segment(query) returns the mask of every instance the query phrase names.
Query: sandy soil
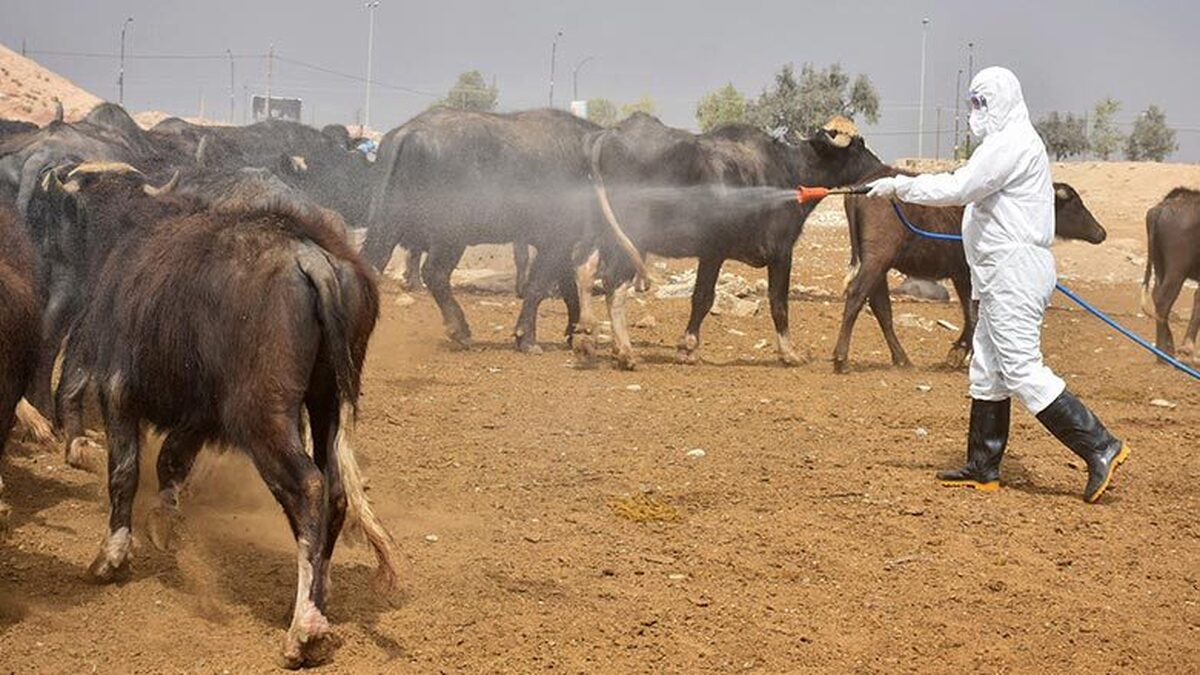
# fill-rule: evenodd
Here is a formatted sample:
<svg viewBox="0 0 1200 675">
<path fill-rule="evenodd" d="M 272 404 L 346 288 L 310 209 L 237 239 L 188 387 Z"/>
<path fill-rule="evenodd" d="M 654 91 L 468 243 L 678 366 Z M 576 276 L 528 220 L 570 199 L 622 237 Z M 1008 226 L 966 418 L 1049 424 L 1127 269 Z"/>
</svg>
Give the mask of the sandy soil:
<svg viewBox="0 0 1200 675">
<path fill-rule="evenodd" d="M 71 121 L 82 118 L 96 105 L 102 102 L 100 98 L 84 90 L 65 78 L 45 68 L 39 64 L 0 44 L 0 118 L 28 121 L 43 125 L 52 120 L 56 113 L 55 100 L 63 102 L 65 120 Z"/>
<path fill-rule="evenodd" d="M 1002 491 L 989 495 L 938 488 L 931 474 L 962 459 L 967 406 L 965 374 L 937 367 L 954 335 L 940 328 L 898 327 L 916 369 L 896 371 L 869 315 L 858 324 L 849 375 L 834 376 L 829 361 L 841 308 L 837 297 L 793 301 L 794 339 L 815 358 L 802 368 L 784 369 L 758 341 L 772 337 L 769 317 L 709 317 L 704 328 L 705 363 L 691 368 L 670 363 L 688 302 L 638 297 L 631 318 L 654 315 L 658 326 L 634 330 L 643 365 L 636 372 L 578 368 L 557 339 L 565 322 L 561 302 L 546 302 L 540 316 L 545 355 L 527 358 L 509 349 L 517 301 L 506 296 L 463 295 L 479 344 L 468 353 L 449 350 L 428 294 L 403 307 L 390 291 L 370 353 L 358 440 L 374 498 L 410 563 L 404 591 L 386 599 L 370 592 L 370 554 L 345 544 L 337 552 L 330 616 L 345 643 L 322 672 L 689 672 L 902 671 L 1197 672 L 1200 661 L 1200 388 L 1074 309 L 1059 304 L 1048 315 L 1045 346 L 1049 361 L 1135 451 L 1109 495 L 1097 507 L 1082 504 L 1083 466 L 1023 411 L 1016 412 Z M 258 672 L 273 669 L 295 580 L 294 554 L 285 521 L 246 462 L 238 456 L 206 456 L 185 506 L 187 524 L 180 550 L 167 555 L 141 544 L 132 581 L 100 588 L 82 580 L 104 527 L 107 501 L 99 478 L 66 469 L 57 451 L 19 445 L 3 467 L 14 527 L 0 542 L 0 672 Z M 1056 251 L 1075 288 L 1148 336 L 1153 326 L 1136 312 L 1144 209 L 1177 183 L 1200 184 L 1198 167 L 1132 168 L 1118 165 L 1060 167 L 1112 233 L 1104 246 L 1063 245 Z M 845 233 L 830 215 L 801 239 L 793 282 L 835 292 L 847 257 Z M 958 322 L 957 305 L 901 302 L 896 313 Z M 655 505 L 667 521 L 635 522 L 627 518 L 629 500 Z M 136 526 L 154 489 L 148 456 Z M 763 273 L 734 265 L 731 270 L 757 280 Z"/>
</svg>

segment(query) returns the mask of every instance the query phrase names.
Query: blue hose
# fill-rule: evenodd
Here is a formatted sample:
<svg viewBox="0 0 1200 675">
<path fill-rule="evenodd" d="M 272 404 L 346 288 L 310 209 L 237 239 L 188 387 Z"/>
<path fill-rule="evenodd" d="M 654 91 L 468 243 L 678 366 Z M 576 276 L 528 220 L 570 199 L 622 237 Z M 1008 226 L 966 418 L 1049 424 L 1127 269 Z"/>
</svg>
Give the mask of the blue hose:
<svg viewBox="0 0 1200 675">
<path fill-rule="evenodd" d="M 1089 313 L 1137 344 L 1182 372 L 1200 381 L 1200 371 L 1190 367 L 1164 352 L 1151 343 L 1115 321 L 1060 283 L 1056 283 L 1056 289 Z M 892 206 L 897 216 L 907 229 L 915 235 L 925 238 L 944 241 L 962 241 L 962 235 L 933 232 L 919 229 L 907 219 L 898 202 L 893 201 Z"/>
</svg>

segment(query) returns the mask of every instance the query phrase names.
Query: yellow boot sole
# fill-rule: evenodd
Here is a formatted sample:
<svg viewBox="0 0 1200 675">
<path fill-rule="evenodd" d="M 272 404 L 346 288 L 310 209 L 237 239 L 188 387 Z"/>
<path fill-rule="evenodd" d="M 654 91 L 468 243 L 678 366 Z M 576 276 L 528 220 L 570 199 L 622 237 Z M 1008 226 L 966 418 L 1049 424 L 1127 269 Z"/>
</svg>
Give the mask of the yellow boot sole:
<svg viewBox="0 0 1200 675">
<path fill-rule="evenodd" d="M 940 482 L 943 487 L 950 487 L 969 488 L 987 492 L 993 492 L 1000 490 L 1000 484 L 998 480 L 994 481 L 982 482 L 974 480 L 941 480 Z"/>
<path fill-rule="evenodd" d="M 1086 501 L 1089 503 L 1096 503 L 1108 488 L 1115 473 L 1118 467 L 1128 459 L 1131 453 L 1128 444 L 1123 444 L 1121 450 L 1111 464 L 1110 469 L 1103 483 L 1097 491 L 1091 498 Z"/>
</svg>

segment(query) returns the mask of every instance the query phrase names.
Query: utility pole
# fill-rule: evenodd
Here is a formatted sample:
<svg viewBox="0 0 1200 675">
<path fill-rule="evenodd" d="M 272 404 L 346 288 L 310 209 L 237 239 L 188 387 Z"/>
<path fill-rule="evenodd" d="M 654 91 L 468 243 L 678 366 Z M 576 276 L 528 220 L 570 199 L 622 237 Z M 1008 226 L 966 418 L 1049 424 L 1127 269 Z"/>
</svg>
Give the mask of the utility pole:
<svg viewBox="0 0 1200 675">
<path fill-rule="evenodd" d="M 121 28 L 120 51 L 119 73 L 118 80 L 118 102 L 123 108 L 125 62 L 126 34 L 128 25 L 133 22 L 133 17 L 127 17 L 123 23 Z"/>
<path fill-rule="evenodd" d="M 958 159 L 958 150 L 960 139 L 959 134 L 960 128 L 961 85 L 963 71 L 960 67 L 957 72 L 956 80 L 955 99 L 954 129 L 953 144 L 954 159 Z"/>
<path fill-rule="evenodd" d="M 579 100 L 578 89 L 578 80 L 577 78 L 579 70 L 587 63 L 591 61 L 596 57 L 593 56 L 588 56 L 578 63 L 577 63 L 572 72 L 573 90 L 573 100 Z"/>
<path fill-rule="evenodd" d="M 266 119 L 271 119 L 272 95 L 273 62 L 274 54 L 274 50 L 273 43 L 270 43 L 268 55 L 266 99 L 264 109 Z"/>
<path fill-rule="evenodd" d="M 373 0 L 365 4 L 369 17 L 369 22 L 367 48 L 366 91 L 364 109 L 363 123 L 360 127 L 360 135 L 365 135 L 365 130 L 370 126 L 370 107 L 372 76 L 373 36 L 374 18 L 375 10 L 380 4 L 379 0 Z"/>
<path fill-rule="evenodd" d="M 229 125 L 235 124 L 235 81 L 234 58 L 231 50 L 227 48 L 227 53 L 229 61 L 230 72 L 229 89 Z"/>
<path fill-rule="evenodd" d="M 936 112 L 935 143 L 935 159 L 940 160 L 940 147 L 942 131 L 941 129 L 942 113 L 942 107 L 937 105 Z"/>
<path fill-rule="evenodd" d="M 925 109 L 926 62 L 927 29 L 930 22 L 929 18 L 923 18 L 922 23 L 921 56 L 920 79 L 920 91 L 918 133 L 918 158 L 923 158 L 924 119 Z"/>
<path fill-rule="evenodd" d="M 556 34 L 552 44 L 552 50 L 550 66 L 549 106 L 550 108 L 554 108 L 554 96 L 555 74 L 556 54 L 558 39 L 563 35 L 563 31 L 559 30 Z"/>
<path fill-rule="evenodd" d="M 974 72 L 974 42 L 968 42 L 968 88 L 973 80 Z M 969 128 L 965 134 L 965 140 L 966 156 L 969 157 L 972 150 L 972 134 Z"/>
</svg>

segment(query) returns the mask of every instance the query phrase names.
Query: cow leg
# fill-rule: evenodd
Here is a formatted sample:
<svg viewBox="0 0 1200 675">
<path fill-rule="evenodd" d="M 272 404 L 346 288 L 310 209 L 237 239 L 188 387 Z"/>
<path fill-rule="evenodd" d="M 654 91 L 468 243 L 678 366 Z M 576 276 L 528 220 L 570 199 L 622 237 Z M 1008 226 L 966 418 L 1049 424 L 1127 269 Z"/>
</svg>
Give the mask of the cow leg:
<svg viewBox="0 0 1200 675">
<path fill-rule="evenodd" d="M 1170 275 L 1163 278 L 1155 287 L 1153 291 L 1153 299 L 1155 307 L 1157 332 L 1156 339 L 1156 346 L 1161 350 L 1173 356 L 1175 352 L 1174 340 L 1169 323 L 1172 308 L 1180 293 L 1184 282 L 1184 277 L 1180 275 Z"/>
<path fill-rule="evenodd" d="M 514 336 L 517 350 L 529 354 L 539 354 L 541 350 L 536 341 L 536 329 L 537 311 L 542 301 L 549 293 L 551 284 L 555 282 L 553 275 L 557 272 L 558 263 L 560 259 L 565 268 L 566 257 L 545 252 L 539 252 L 532 264 L 522 306 L 514 332 Z"/>
<path fill-rule="evenodd" d="M 1193 307 L 1189 323 L 1186 331 L 1184 340 L 1179 350 L 1182 357 L 1189 359 L 1194 363 L 1200 363 L 1200 354 L 1197 353 L 1197 334 L 1200 333 L 1200 289 L 1197 289 L 1194 294 Z"/>
<path fill-rule="evenodd" d="M 253 436 L 249 450 L 256 467 L 270 490 L 285 512 L 297 543 L 298 578 L 293 614 L 283 648 L 284 665 L 290 669 L 321 659 L 320 651 L 330 633 L 329 623 L 323 612 L 324 583 L 327 577 L 325 553 L 329 528 L 329 506 L 326 498 L 326 481 L 322 473 L 305 451 L 297 427 L 297 413 L 268 419 Z"/>
<path fill-rule="evenodd" d="M 565 265 L 560 268 L 558 279 L 558 289 L 567 311 L 568 319 L 565 334 L 569 344 L 580 320 L 581 307 L 579 291 L 577 290 L 574 270 Z"/>
<path fill-rule="evenodd" d="M 98 583 L 109 583 L 127 576 L 129 572 L 132 510 L 138 484 L 140 448 L 140 420 L 125 408 L 123 385 L 118 373 L 107 384 L 100 396 L 107 431 L 108 457 L 108 486 L 110 509 L 108 534 L 100 551 L 89 567 L 89 576 Z"/>
<path fill-rule="evenodd" d="M 886 282 L 876 284 L 868 297 L 869 304 L 882 331 L 890 352 L 893 365 L 897 367 L 908 368 L 912 365 L 895 332 L 889 290 Z"/>
<path fill-rule="evenodd" d="M 147 517 L 147 533 L 155 547 L 163 551 L 169 550 L 173 542 L 175 526 L 180 518 L 179 497 L 204 442 L 204 436 L 181 428 L 170 431 L 164 441 L 157 460 L 157 472 L 159 488 L 159 503 L 151 509 Z"/>
<path fill-rule="evenodd" d="M 529 245 L 521 241 L 515 241 L 513 245 L 514 266 L 516 271 L 515 280 L 515 292 L 518 297 L 523 298 L 527 288 L 527 284 L 530 272 L 530 260 Z"/>
<path fill-rule="evenodd" d="M 678 346 L 676 357 L 677 364 L 696 364 L 699 360 L 698 350 L 700 343 L 699 333 L 702 322 L 711 309 L 715 298 L 715 286 L 724 260 L 719 258 L 702 258 L 698 265 L 696 280 L 692 297 L 691 312 L 687 328 Z"/>
<path fill-rule="evenodd" d="M 969 364 L 972 348 L 976 319 L 976 315 L 974 305 L 971 299 L 971 283 L 969 274 L 964 276 L 951 278 L 958 298 L 963 316 L 963 328 L 961 334 L 952 345 L 945 362 L 947 367 L 955 369 L 965 368 Z"/>
<path fill-rule="evenodd" d="M 453 295 L 450 282 L 451 274 L 458 264 L 465 250 L 462 245 L 433 246 L 421 270 L 421 276 L 434 298 L 441 312 L 445 329 L 450 340 L 460 347 L 468 348 L 472 345 L 471 334 L 463 310 Z"/>
<path fill-rule="evenodd" d="M 870 290 L 879 285 L 886 287 L 886 270 L 868 260 L 863 260 L 860 264 L 858 271 L 847 287 L 842 321 L 833 356 L 834 372 L 844 374 L 849 373 L 848 354 L 852 332 L 858 316 L 867 300 Z"/>
<path fill-rule="evenodd" d="M 576 295 L 578 300 L 579 314 L 574 334 L 571 339 L 572 348 L 579 360 L 587 362 L 595 356 L 595 332 L 597 325 L 592 295 L 592 289 L 597 271 L 599 267 L 600 251 L 592 249 L 583 261 L 574 263 L 574 276 Z M 578 261 L 579 251 L 577 251 L 576 259 Z"/>
<path fill-rule="evenodd" d="M 323 608 L 331 592 L 331 558 L 345 521 L 348 500 L 337 462 L 331 460 L 340 424 L 337 395 L 332 378 L 324 378 L 310 393 L 306 401 L 313 442 L 313 459 L 318 469 L 323 473 L 328 493 L 328 514 L 324 547 L 321 553 L 324 560 L 324 582 L 319 596 L 314 599 L 317 606 Z"/>
<path fill-rule="evenodd" d="M 65 461 L 71 467 L 98 474 L 104 473 L 105 457 L 105 449 L 85 435 L 83 419 L 83 401 L 89 381 L 88 371 L 82 366 L 78 352 L 69 342 L 64 357 L 61 375 L 55 395 L 55 407 L 58 416 L 57 420 L 66 441 L 65 450 Z"/>
<path fill-rule="evenodd" d="M 776 331 L 778 356 L 785 365 L 794 366 L 801 364 L 803 360 L 795 353 L 790 338 L 789 329 L 788 298 L 792 259 L 790 250 L 788 254 L 771 263 L 768 268 L 768 293 L 772 318 Z"/>
<path fill-rule="evenodd" d="M 407 251 L 405 269 L 403 277 L 404 286 L 407 291 L 412 292 L 418 291 L 423 287 L 421 279 L 421 262 L 424 251 L 417 249 L 411 249 Z"/>
<path fill-rule="evenodd" d="M 625 306 L 633 281 L 628 279 L 617 284 L 615 288 L 608 286 L 606 299 L 611 321 L 613 345 L 612 346 L 614 358 L 618 367 L 623 370 L 633 370 L 636 366 L 636 358 L 633 352 L 629 331 Z"/>
<path fill-rule="evenodd" d="M 74 308 L 69 299 L 74 292 L 64 287 L 69 282 L 59 279 L 50 290 L 47 303 L 42 315 L 41 338 L 38 354 L 38 360 L 28 397 L 31 404 L 46 417 L 54 418 L 51 382 L 55 363 L 69 325 Z"/>
</svg>

